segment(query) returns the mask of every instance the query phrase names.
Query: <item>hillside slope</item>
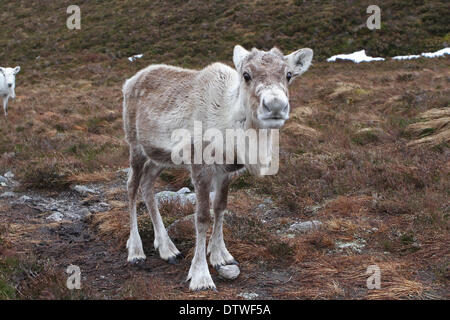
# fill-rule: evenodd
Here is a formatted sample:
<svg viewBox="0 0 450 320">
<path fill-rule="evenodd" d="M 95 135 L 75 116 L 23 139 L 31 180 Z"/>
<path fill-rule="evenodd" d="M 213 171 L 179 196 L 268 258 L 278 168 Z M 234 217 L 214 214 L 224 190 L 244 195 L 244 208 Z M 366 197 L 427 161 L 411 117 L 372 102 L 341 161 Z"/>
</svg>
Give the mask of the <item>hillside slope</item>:
<svg viewBox="0 0 450 320">
<path fill-rule="evenodd" d="M 438 50 L 449 43 L 450 8 L 445 0 L 382 1 L 381 30 L 371 31 L 366 28 L 367 13 L 366 9 L 373 1 L 366 0 L 326 1 L 281 0 L 275 1 L 250 0 L 204 1 L 200 0 L 182 1 L 153 1 L 133 0 L 91 1 L 85 0 L 77 1 L 82 13 L 81 31 L 71 31 L 66 28 L 66 9 L 74 1 L 42 1 L 18 0 L 13 2 L 3 1 L 0 5 L 0 48 L 0 65 L 25 64 L 30 68 L 52 74 L 57 69 L 70 68 L 89 60 L 102 61 L 126 57 L 138 53 L 145 53 L 144 59 L 147 63 L 163 61 L 167 63 L 189 66 L 198 66 L 215 60 L 230 60 L 230 53 L 234 44 L 239 43 L 247 47 L 271 48 L 275 44 L 287 52 L 303 46 L 314 48 L 316 59 L 321 60 L 334 54 L 365 49 L 373 56 L 390 56 Z"/>
</svg>

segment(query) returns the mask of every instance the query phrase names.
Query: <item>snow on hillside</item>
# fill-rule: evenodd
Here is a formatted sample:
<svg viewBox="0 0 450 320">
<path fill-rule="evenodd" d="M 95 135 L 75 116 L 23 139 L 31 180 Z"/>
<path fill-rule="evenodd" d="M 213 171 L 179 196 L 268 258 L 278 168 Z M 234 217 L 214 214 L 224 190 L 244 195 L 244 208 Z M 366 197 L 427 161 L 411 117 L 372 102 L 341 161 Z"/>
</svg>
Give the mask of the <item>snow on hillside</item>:
<svg viewBox="0 0 450 320">
<path fill-rule="evenodd" d="M 364 62 L 377 61 L 383 61 L 386 59 L 379 57 L 373 57 L 367 56 L 365 50 L 360 50 L 362 51 L 358 51 L 351 54 L 341 54 L 333 56 L 327 59 L 328 62 L 334 62 L 338 59 L 343 60 L 348 60 L 352 61 L 356 63 Z"/>
<path fill-rule="evenodd" d="M 327 59 L 328 62 L 335 62 L 339 59 L 340 60 L 348 60 L 352 61 L 356 63 L 364 62 L 379 61 L 384 61 L 386 58 L 378 57 L 373 57 L 367 56 L 365 50 L 361 50 L 350 54 L 343 54 L 335 55 Z M 391 59 L 395 60 L 407 60 L 416 59 L 421 57 L 434 58 L 438 57 L 442 57 L 446 55 L 450 55 L 450 47 L 445 48 L 435 52 L 423 53 L 420 55 L 410 55 L 396 56 Z"/>
</svg>

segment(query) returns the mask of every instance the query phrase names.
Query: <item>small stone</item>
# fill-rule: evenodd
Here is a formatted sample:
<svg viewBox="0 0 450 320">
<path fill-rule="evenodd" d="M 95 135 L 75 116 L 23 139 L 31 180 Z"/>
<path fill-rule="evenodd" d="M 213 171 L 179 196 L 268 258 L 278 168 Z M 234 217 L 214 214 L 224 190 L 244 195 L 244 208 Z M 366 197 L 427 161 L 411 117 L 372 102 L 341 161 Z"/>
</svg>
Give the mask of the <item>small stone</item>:
<svg viewBox="0 0 450 320">
<path fill-rule="evenodd" d="M 20 202 L 25 203 L 23 202 L 28 202 L 34 199 L 32 199 L 32 198 L 26 195 L 24 195 L 20 197 L 19 200 Z"/>
<path fill-rule="evenodd" d="M 243 298 L 247 300 L 253 300 L 259 297 L 260 296 L 256 293 L 250 292 L 251 293 L 245 292 L 238 294 L 238 296 Z"/>
<path fill-rule="evenodd" d="M 182 194 L 191 193 L 190 189 L 186 187 L 184 187 L 177 191 L 178 194 Z"/>
<path fill-rule="evenodd" d="M 79 193 L 83 195 L 90 193 L 92 194 L 96 194 L 97 192 L 94 190 L 85 186 L 77 185 L 73 187 L 74 190 Z"/>
<path fill-rule="evenodd" d="M 9 171 L 5 173 L 4 176 L 5 177 L 9 179 L 15 178 L 14 177 L 15 175 L 10 171 Z"/>
<path fill-rule="evenodd" d="M 0 175 L 0 183 L 7 183 L 8 181 L 8 179 Z"/>
<path fill-rule="evenodd" d="M 128 174 L 130 170 L 130 168 L 126 168 L 118 170 L 119 172 Z"/>
<path fill-rule="evenodd" d="M 5 192 L 0 195 L 0 198 L 13 198 L 17 195 L 13 192 L 8 192 L 10 191 L 6 192 Z"/>
<path fill-rule="evenodd" d="M 191 204 L 195 204 L 196 202 L 196 197 L 195 193 L 194 193 L 187 195 L 185 198 L 185 200 L 191 203 Z M 184 202 L 183 204 L 185 204 Z"/>
<path fill-rule="evenodd" d="M 305 209 L 305 214 L 310 215 L 315 215 L 321 208 L 320 204 L 315 206 L 306 206 Z"/>
<path fill-rule="evenodd" d="M 63 214 L 59 212 L 55 212 L 53 213 L 45 219 L 52 220 L 58 222 L 62 221 L 63 218 Z"/>
<path fill-rule="evenodd" d="M 230 280 L 236 279 L 239 276 L 240 272 L 239 267 L 236 265 L 223 265 L 225 266 L 220 266 L 217 271 L 218 271 L 219 275 L 225 279 Z"/>
<path fill-rule="evenodd" d="M 162 202 L 166 201 L 168 202 L 177 200 L 179 196 L 179 194 L 175 192 L 171 191 L 161 191 L 155 195 L 155 198 L 157 202 Z"/>
<path fill-rule="evenodd" d="M 322 222 L 315 220 L 311 220 L 313 221 L 308 221 L 295 223 L 293 224 L 289 227 L 289 231 L 307 232 L 312 230 L 319 229 L 319 228 L 322 224 Z"/>
<path fill-rule="evenodd" d="M 90 214 L 90 213 L 89 209 L 85 208 L 83 208 L 79 210 L 74 212 L 76 216 L 77 214 L 78 218 L 79 216 L 83 217 Z"/>
<path fill-rule="evenodd" d="M 338 249 L 344 250 L 345 249 L 349 249 L 357 253 L 361 253 L 362 249 L 366 246 L 366 241 L 363 239 L 359 239 L 353 242 L 344 242 L 336 241 L 336 245 Z"/>
</svg>

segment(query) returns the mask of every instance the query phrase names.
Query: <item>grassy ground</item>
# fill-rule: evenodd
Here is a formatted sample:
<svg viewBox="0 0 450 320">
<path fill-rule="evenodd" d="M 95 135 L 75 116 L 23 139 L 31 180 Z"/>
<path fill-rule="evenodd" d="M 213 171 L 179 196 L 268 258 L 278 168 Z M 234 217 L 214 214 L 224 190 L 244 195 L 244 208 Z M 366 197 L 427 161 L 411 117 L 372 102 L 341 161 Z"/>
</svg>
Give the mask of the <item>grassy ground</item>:
<svg viewBox="0 0 450 320">
<path fill-rule="evenodd" d="M 314 48 L 316 58 L 321 61 L 334 54 L 366 49 L 372 56 L 392 56 L 402 54 L 413 54 L 440 49 L 450 42 L 448 20 L 450 10 L 445 0 L 426 1 L 422 0 L 386 0 L 379 4 L 382 11 L 381 20 L 381 30 L 371 31 L 366 28 L 367 7 L 373 3 L 369 0 L 323 1 L 281 0 L 274 1 L 250 0 L 204 1 L 200 0 L 182 1 L 146 1 L 142 0 L 126 1 L 120 0 L 78 1 L 82 14 L 81 31 L 71 31 L 66 28 L 66 8 L 74 3 L 68 0 L 53 2 L 19 0 L 0 4 L 2 27 L 0 65 L 14 63 L 22 65 L 24 70 L 35 83 L 50 74 L 63 76 L 67 72 L 87 63 L 101 62 L 115 69 L 115 63 L 107 62 L 119 58 L 123 58 L 139 53 L 144 53 L 144 64 L 163 61 L 167 63 L 188 66 L 200 66 L 206 61 L 228 60 L 231 48 L 238 42 L 247 47 L 270 48 L 276 44 L 288 52 L 302 46 Z M 103 75 L 98 81 L 114 80 Z M 75 73 L 76 78 L 83 79 Z"/>
<path fill-rule="evenodd" d="M 267 1 L 184 2 L 106 1 L 81 1 L 82 31 L 68 31 L 65 26 L 67 2 L 20 1 L 0 3 L 0 21 L 8 21 L 0 39 L 0 65 L 22 65 L 22 72 L 17 76 L 16 100 L 11 103 L 8 119 L 0 118 L 0 174 L 12 170 L 21 183 L 17 191 L 57 195 L 75 183 L 96 183 L 102 186 L 111 211 L 95 214 L 80 225 L 49 223 L 44 216 L 25 206 L 12 205 L 7 199 L 0 199 L 0 299 L 31 298 L 238 298 L 241 292 L 256 292 L 263 298 L 341 298 L 350 299 L 449 298 L 449 136 L 450 58 L 363 64 L 322 62 L 330 54 L 349 52 L 364 48 L 372 56 L 388 56 L 433 51 L 443 47 L 448 38 L 444 1 L 395 1 L 384 1 L 382 7 L 383 29 L 374 33 L 360 27 L 366 19 L 365 9 L 370 1 L 352 1 L 351 5 L 337 6 L 337 2 Z M 158 258 L 152 247 L 152 228 L 141 204 L 140 209 L 141 231 L 148 260 L 143 270 L 126 266 L 125 245 L 128 219 L 124 178 L 117 175 L 117 170 L 128 166 L 128 151 L 123 139 L 121 112 L 121 86 L 124 80 L 149 63 L 160 62 L 197 67 L 219 59 L 229 64 L 234 43 L 268 48 L 275 44 L 286 52 L 307 45 L 316 51 L 315 65 L 291 88 L 292 117 L 281 133 L 281 159 L 279 175 L 263 179 L 243 175 L 233 183 L 225 237 L 230 251 L 241 264 L 241 277 L 232 283 L 214 278 L 220 293 L 190 293 L 183 282 L 192 256 L 193 236 L 189 221 L 180 224 L 173 232 L 174 242 L 187 258 L 178 266 L 169 266 Z M 65 268 L 72 263 L 81 265 L 85 275 L 82 292 L 69 292 L 65 287 Z M 176 189 L 190 183 L 185 172 L 168 170 L 158 182 L 158 189 Z M 314 219 L 323 222 L 322 228 L 306 234 L 287 235 L 286 228 L 294 222 Z M 382 273 L 382 290 L 366 290 L 366 267 L 373 264 L 379 265 Z M 162 209 L 166 225 L 192 212 L 193 208 L 167 205 Z M 338 249 L 339 243 L 356 242 L 366 243 L 361 251 Z M 131 64 L 125 57 L 143 52 L 145 57 Z M 267 198 L 273 201 L 265 210 L 259 207 Z"/>
<path fill-rule="evenodd" d="M 351 63 L 318 63 L 291 88 L 292 118 L 281 133 L 281 161 L 279 175 L 260 179 L 245 175 L 237 179 L 232 186 L 230 209 L 233 214 L 226 225 L 225 236 L 229 249 L 241 263 L 242 276 L 233 283 L 216 280 L 220 289 L 219 294 L 190 293 L 182 281 L 189 267 L 194 238 L 191 224 L 183 222 L 171 236 L 186 258 L 178 269 L 161 262 L 152 248 L 152 230 L 150 222 L 141 204 L 141 232 L 149 259 L 145 270 L 135 270 L 126 265 L 125 245 L 128 219 L 124 177 L 118 180 L 116 170 L 127 166 L 127 149 L 123 142 L 120 113 L 120 85 L 81 85 L 77 79 L 66 79 L 65 84 L 55 83 L 49 95 L 45 86 L 22 84 L 17 88 L 18 96 L 11 109 L 8 120 L 2 119 L 2 172 L 11 169 L 23 183 L 19 191 L 35 189 L 55 195 L 75 183 L 97 182 L 105 188 L 106 201 L 112 204 L 111 212 L 95 214 L 85 226 L 94 242 L 81 245 L 76 258 L 68 253 L 74 244 L 61 237 L 61 226 L 53 226 L 58 236 L 54 239 L 36 227 L 48 223 L 43 219 L 29 222 L 30 213 L 22 207 L 15 207 L 2 199 L 3 245 L 13 257 L 2 256 L 2 263 L 11 266 L 21 277 L 3 272 L 2 294 L 6 297 L 74 298 L 111 297 L 156 298 L 238 298 L 239 292 L 254 291 L 266 298 L 448 298 L 449 182 L 449 140 L 441 139 L 448 131 L 449 94 L 448 83 L 450 71 L 448 58 L 405 62 L 386 62 L 355 65 Z M 95 286 L 85 288 L 83 295 L 70 296 L 64 289 L 64 268 L 75 259 L 88 270 L 93 284 L 100 275 L 98 268 L 113 268 L 108 272 L 122 277 L 100 291 Z M 20 288 L 28 283 L 23 277 L 28 267 L 16 268 L 15 261 L 24 259 L 27 267 L 29 256 L 35 257 L 42 283 L 50 283 L 51 291 L 25 293 Z M 168 170 L 158 182 L 158 189 L 175 189 L 189 183 L 185 172 Z M 286 235 L 286 228 L 295 221 L 322 220 L 323 228 L 306 234 Z M 365 269 L 372 264 L 380 265 L 383 289 L 370 291 L 365 288 Z M 193 212 L 193 208 L 182 208 L 168 205 L 162 209 L 166 225 Z M 337 248 L 338 244 L 357 241 L 366 243 L 361 252 Z M 104 262 L 82 257 L 106 250 L 109 256 Z M 273 199 L 269 212 L 258 207 L 265 199 Z M 441 125 L 426 118 L 430 110 L 436 113 Z M 47 243 L 46 250 L 37 250 L 35 242 Z M 52 264 L 41 264 L 51 258 Z M 21 294 L 11 288 L 18 288 Z"/>
</svg>

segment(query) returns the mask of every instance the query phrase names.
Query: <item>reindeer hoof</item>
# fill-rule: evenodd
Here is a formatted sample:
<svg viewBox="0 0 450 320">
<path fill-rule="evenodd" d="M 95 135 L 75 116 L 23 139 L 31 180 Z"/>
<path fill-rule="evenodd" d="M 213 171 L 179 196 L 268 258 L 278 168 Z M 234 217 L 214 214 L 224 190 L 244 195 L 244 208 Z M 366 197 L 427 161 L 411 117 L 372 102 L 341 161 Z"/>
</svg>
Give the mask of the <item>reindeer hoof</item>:
<svg viewBox="0 0 450 320">
<path fill-rule="evenodd" d="M 131 265 L 137 266 L 139 267 L 144 265 L 145 263 L 145 258 L 139 257 L 135 257 L 137 258 L 134 258 L 128 261 Z"/>
<path fill-rule="evenodd" d="M 229 265 L 234 265 L 239 266 L 239 262 L 234 259 L 231 261 L 226 263 Z"/>
<path fill-rule="evenodd" d="M 167 258 L 169 259 L 166 261 L 170 264 L 174 265 L 178 265 L 179 263 L 178 258 L 177 260 L 178 256 L 179 255 L 172 257 Z"/>
</svg>

